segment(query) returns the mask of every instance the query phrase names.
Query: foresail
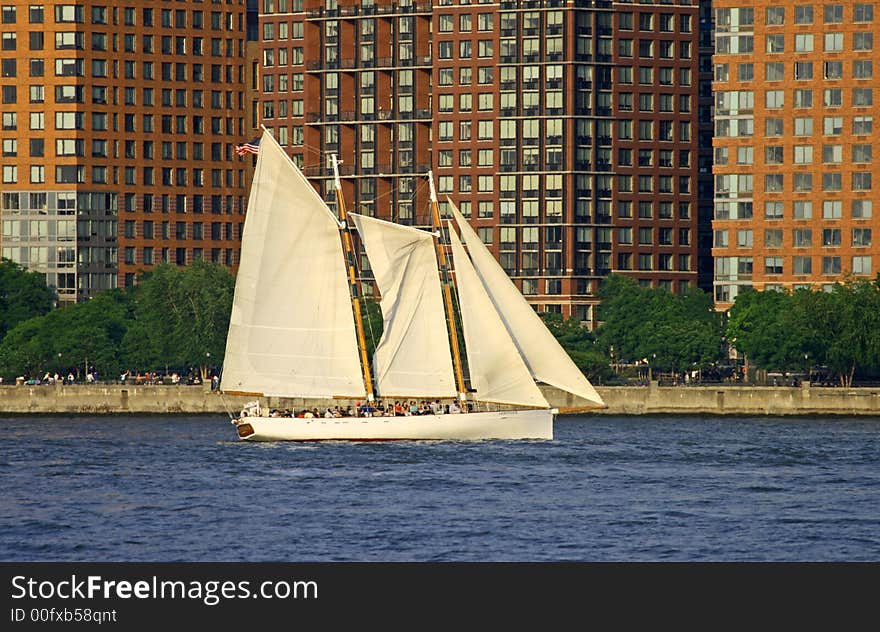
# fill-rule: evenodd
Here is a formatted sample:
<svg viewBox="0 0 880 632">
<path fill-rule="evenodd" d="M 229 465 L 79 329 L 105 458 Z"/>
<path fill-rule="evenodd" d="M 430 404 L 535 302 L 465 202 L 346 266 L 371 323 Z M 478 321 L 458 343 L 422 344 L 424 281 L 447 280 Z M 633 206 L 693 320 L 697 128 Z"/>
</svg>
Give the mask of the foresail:
<svg viewBox="0 0 880 632">
<path fill-rule="evenodd" d="M 487 294 L 457 236 L 450 228 L 449 234 L 459 297 L 462 323 L 472 388 L 476 390 L 477 400 L 533 407 L 548 408 L 549 404 L 537 386 L 492 302 Z"/>
<path fill-rule="evenodd" d="M 450 200 L 449 202 L 476 271 L 484 287 L 533 377 L 538 380 L 557 387 L 575 395 L 599 407 L 604 406 L 604 402 L 590 383 L 553 336 L 464 218 Z"/>
<path fill-rule="evenodd" d="M 380 293 L 384 326 L 383 333 L 374 353 L 373 366 L 380 395 L 384 397 L 453 397 L 456 391 L 436 257 L 432 234 L 412 228 L 356 214 L 350 213 L 364 244 Z"/>
<path fill-rule="evenodd" d="M 260 145 L 245 223 L 221 384 L 221 390 L 251 392 L 290 397 L 363 397 L 365 393 L 338 224 L 333 214 L 307 180 L 269 133 L 264 131 Z"/>
</svg>

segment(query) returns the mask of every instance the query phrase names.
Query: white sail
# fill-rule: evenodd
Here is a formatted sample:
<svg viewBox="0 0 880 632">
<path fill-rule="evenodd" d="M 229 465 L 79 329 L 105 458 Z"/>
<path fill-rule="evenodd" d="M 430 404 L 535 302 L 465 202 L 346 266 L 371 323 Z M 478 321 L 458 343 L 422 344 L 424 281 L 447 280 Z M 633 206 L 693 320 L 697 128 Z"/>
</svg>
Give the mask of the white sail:
<svg viewBox="0 0 880 632">
<path fill-rule="evenodd" d="M 575 395 L 597 406 L 604 406 L 604 402 L 590 383 L 543 323 L 541 319 L 528 303 L 453 203 L 448 200 L 477 273 L 484 287 L 532 375 L 535 379 L 557 387 Z"/>
<path fill-rule="evenodd" d="M 352 213 L 349 214 L 362 238 L 381 296 L 381 306 L 384 324 L 383 334 L 374 354 L 373 363 L 379 394 L 383 397 L 453 397 L 456 391 L 433 235 L 416 229 Z"/>
<path fill-rule="evenodd" d="M 462 323 L 472 388 L 476 390 L 477 400 L 533 407 L 549 407 L 548 403 L 532 378 L 529 371 L 476 273 L 456 234 L 450 229 L 449 234 L 457 284 Z"/>
<path fill-rule="evenodd" d="M 298 397 L 363 397 L 365 393 L 339 228 L 336 218 L 311 185 L 270 134 L 264 131 L 260 144 L 245 224 L 221 383 L 221 390 L 252 392 L 275 396 Z"/>
</svg>

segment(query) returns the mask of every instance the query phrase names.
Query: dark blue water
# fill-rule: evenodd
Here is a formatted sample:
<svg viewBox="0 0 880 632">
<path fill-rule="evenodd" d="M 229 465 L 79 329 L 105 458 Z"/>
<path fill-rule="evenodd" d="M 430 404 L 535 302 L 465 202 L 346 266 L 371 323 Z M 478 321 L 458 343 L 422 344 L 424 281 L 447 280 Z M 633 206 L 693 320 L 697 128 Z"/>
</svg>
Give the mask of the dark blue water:
<svg viewBox="0 0 880 632">
<path fill-rule="evenodd" d="M 558 419 L 553 442 L 252 444 L 235 441 L 233 426 L 223 417 L 161 417 L 16 417 L 3 419 L 4 439 L 0 453 L 0 560 L 51 561 L 666 561 L 835 561 L 880 561 L 880 419 L 818 419 L 615 417 Z"/>
</svg>

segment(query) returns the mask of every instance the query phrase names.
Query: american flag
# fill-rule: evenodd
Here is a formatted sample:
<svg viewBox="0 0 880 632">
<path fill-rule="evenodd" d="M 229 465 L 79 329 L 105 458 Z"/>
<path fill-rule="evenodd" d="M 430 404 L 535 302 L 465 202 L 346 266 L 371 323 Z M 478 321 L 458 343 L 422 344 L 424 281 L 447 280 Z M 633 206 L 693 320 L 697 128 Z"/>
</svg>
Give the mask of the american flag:
<svg viewBox="0 0 880 632">
<path fill-rule="evenodd" d="M 259 145 L 260 139 L 258 138 L 249 142 L 238 145 L 234 148 L 236 155 L 241 156 L 248 154 L 257 154 L 259 149 Z"/>
</svg>

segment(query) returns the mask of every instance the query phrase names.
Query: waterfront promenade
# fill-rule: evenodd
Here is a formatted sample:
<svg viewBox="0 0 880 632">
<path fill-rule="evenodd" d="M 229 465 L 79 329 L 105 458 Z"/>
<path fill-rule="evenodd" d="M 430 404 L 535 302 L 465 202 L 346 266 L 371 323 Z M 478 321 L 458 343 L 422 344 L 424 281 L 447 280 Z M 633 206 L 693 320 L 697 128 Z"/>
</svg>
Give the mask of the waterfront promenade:
<svg viewBox="0 0 880 632">
<path fill-rule="evenodd" d="M 591 414 L 632 415 L 666 414 L 753 415 L 851 415 L 880 416 L 880 387 L 850 388 L 812 387 L 807 383 L 797 387 L 734 386 L 724 385 L 682 386 L 661 386 L 654 383 L 646 386 L 595 387 L 609 408 Z M 0 386 L 0 414 L 51 414 L 58 413 L 77 414 L 196 414 L 237 413 L 251 397 L 243 396 L 221 395 L 211 390 L 209 385 L 182 386 L 102 385 L 80 385 Z M 271 398 L 262 402 L 269 407 L 297 409 L 355 404 L 346 400 L 323 401 Z M 542 390 L 550 403 L 564 413 L 579 404 L 567 393 L 545 386 Z"/>
</svg>

